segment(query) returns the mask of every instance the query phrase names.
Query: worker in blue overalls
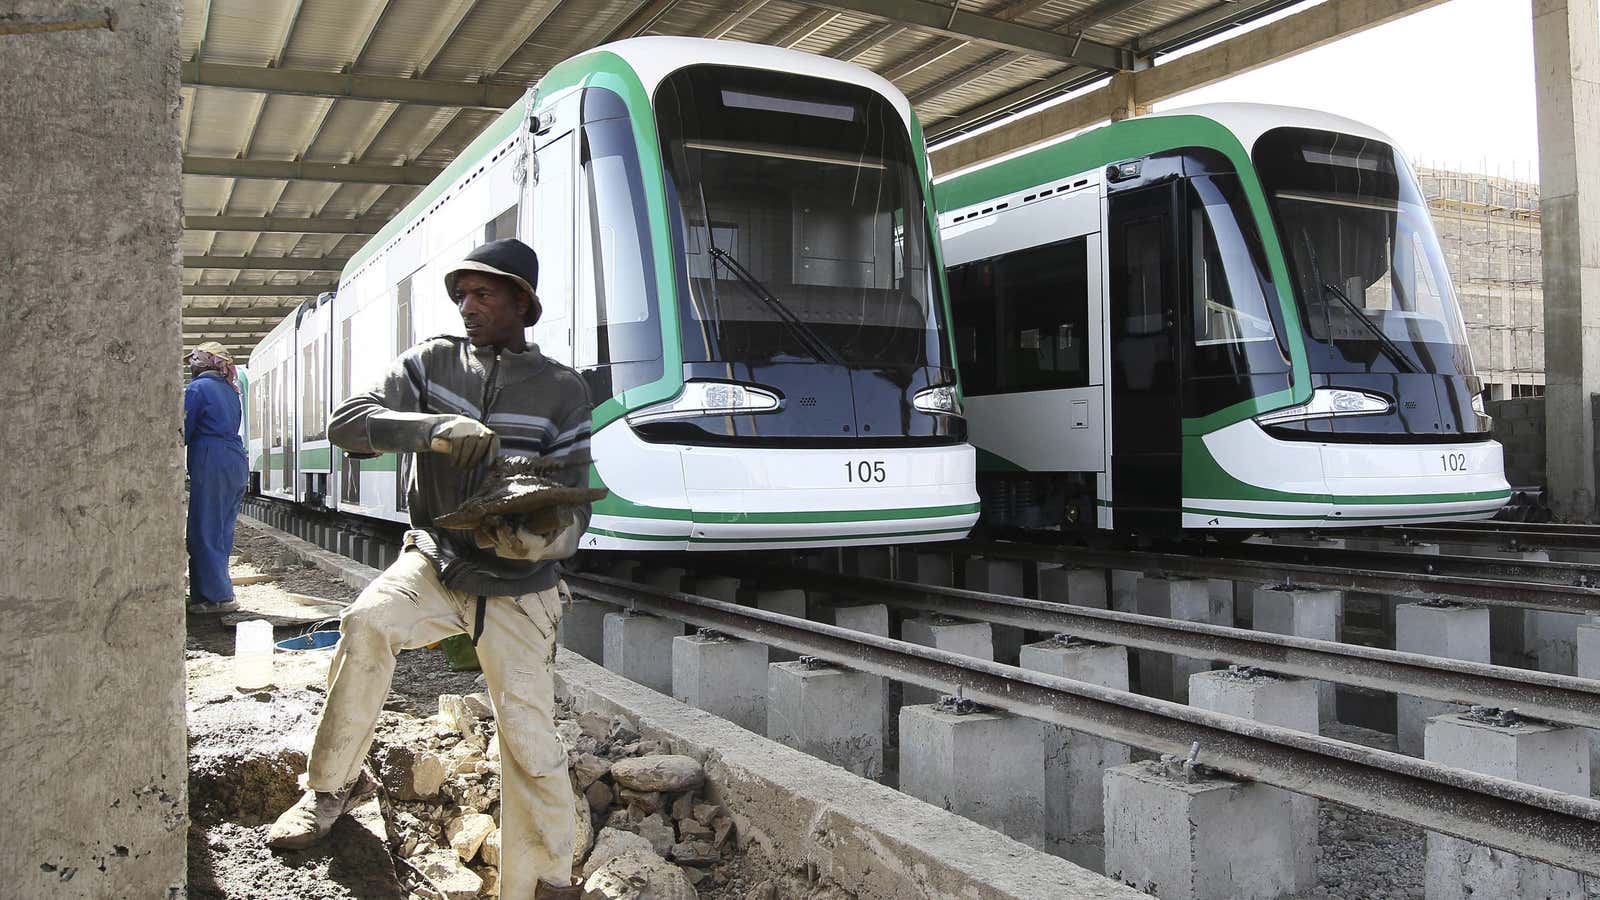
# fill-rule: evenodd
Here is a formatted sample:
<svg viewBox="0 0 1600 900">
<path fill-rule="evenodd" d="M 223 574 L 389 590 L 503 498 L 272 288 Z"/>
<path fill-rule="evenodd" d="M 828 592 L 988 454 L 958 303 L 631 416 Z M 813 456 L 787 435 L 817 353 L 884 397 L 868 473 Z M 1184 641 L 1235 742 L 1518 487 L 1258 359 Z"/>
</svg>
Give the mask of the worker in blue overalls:
<svg viewBox="0 0 1600 900">
<path fill-rule="evenodd" d="M 192 614 L 216 614 L 237 610 L 229 568 L 234 539 L 234 529 L 248 478 L 247 456 L 240 435 L 242 409 L 237 375 L 230 353 L 219 343 L 212 341 L 199 344 L 187 358 L 192 379 L 184 394 L 184 437 L 190 486 L 187 522 L 187 546 L 189 558 L 189 602 L 186 610 Z"/>
</svg>

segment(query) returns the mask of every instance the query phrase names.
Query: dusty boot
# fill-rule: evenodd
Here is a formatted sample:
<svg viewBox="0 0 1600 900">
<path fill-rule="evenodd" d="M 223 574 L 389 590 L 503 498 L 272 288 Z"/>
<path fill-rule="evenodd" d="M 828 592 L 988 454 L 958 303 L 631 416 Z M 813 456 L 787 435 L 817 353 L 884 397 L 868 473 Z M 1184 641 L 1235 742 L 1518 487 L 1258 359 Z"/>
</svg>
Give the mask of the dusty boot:
<svg viewBox="0 0 1600 900">
<path fill-rule="evenodd" d="M 577 882 L 565 887 L 560 886 L 541 878 L 536 887 L 535 900 L 580 900 L 583 893 L 583 885 L 581 881 Z"/>
<path fill-rule="evenodd" d="M 300 800 L 279 816 L 268 831 L 268 846 L 275 849 L 296 850 L 310 847 L 325 837 L 340 817 L 371 795 L 376 789 L 376 782 L 363 770 L 356 781 L 342 791 L 333 793 L 307 790 Z"/>
</svg>

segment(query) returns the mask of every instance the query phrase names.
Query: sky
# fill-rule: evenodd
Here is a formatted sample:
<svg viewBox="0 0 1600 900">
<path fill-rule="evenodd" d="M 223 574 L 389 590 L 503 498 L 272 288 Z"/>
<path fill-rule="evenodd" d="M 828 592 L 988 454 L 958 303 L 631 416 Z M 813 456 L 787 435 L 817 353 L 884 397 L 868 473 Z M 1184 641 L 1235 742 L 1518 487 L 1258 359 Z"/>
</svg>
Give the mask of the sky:
<svg viewBox="0 0 1600 900">
<path fill-rule="evenodd" d="M 1418 163 L 1537 180 L 1537 142 L 1530 0 L 1453 0 L 1335 43 L 1157 104 L 1162 110 L 1208 102 L 1249 101 L 1312 107 L 1362 121 L 1390 135 L 1410 159 Z"/>
<path fill-rule="evenodd" d="M 1538 181 L 1531 0 L 1450 0 L 1439 5 L 1334 43 L 1154 105 L 1160 111 L 1209 102 L 1238 101 L 1271 103 L 1315 108 L 1366 123 L 1391 136 L 1413 163 Z M 1258 25 L 1303 9 L 1298 7 Z"/>
</svg>

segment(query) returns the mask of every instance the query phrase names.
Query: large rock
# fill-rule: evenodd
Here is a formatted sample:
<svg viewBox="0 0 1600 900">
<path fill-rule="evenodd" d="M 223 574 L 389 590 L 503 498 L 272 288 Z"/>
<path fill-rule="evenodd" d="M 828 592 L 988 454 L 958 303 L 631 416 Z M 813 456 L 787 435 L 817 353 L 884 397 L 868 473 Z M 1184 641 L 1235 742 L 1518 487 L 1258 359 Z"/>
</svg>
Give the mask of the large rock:
<svg viewBox="0 0 1600 900">
<path fill-rule="evenodd" d="M 576 781 L 578 790 L 585 790 L 597 780 L 605 775 L 610 769 L 612 765 L 611 761 L 592 754 L 580 754 L 571 764 L 571 772 Z"/>
<path fill-rule="evenodd" d="M 572 857 L 573 869 L 578 870 L 588 853 L 595 836 L 589 803 L 585 795 L 581 793 L 573 793 L 573 805 L 575 820 L 575 834 Z"/>
<path fill-rule="evenodd" d="M 665 856 L 677 840 L 674 828 L 670 821 L 660 814 L 653 814 L 644 818 L 639 825 L 639 835 L 650 842 L 653 852 Z"/>
<path fill-rule="evenodd" d="M 496 831 L 494 819 L 488 815 L 480 813 L 470 813 L 451 820 L 446 827 L 445 834 L 452 847 L 463 862 L 470 862 L 478 853 L 479 849 L 489 834 Z"/>
<path fill-rule="evenodd" d="M 482 861 L 492 866 L 499 867 L 501 859 L 501 834 L 500 829 L 496 828 L 486 837 L 479 849 L 479 854 Z"/>
<path fill-rule="evenodd" d="M 637 834 L 607 827 L 599 833 L 592 850 L 582 867 L 576 870 L 585 878 L 620 855 L 627 853 L 653 854 L 653 850 L 649 841 Z"/>
<path fill-rule="evenodd" d="M 681 869 L 652 853 L 636 852 L 620 854 L 594 871 L 584 882 L 584 900 L 698 900 L 698 894 Z"/>
<path fill-rule="evenodd" d="M 443 694 L 438 697 L 439 716 L 455 731 L 464 737 L 472 735 L 479 720 L 479 716 L 466 702 L 462 696 L 453 694 Z"/>
<path fill-rule="evenodd" d="M 432 852 L 412 861 L 445 895 L 448 900 L 477 900 L 483 881 L 481 877 L 463 864 L 455 852 L 441 850 Z"/>
<path fill-rule="evenodd" d="M 611 765 L 611 775 L 614 781 L 622 787 L 642 792 L 678 792 L 696 788 L 704 782 L 704 774 L 700 763 L 689 757 L 677 755 L 654 755 L 619 760 Z"/>
</svg>

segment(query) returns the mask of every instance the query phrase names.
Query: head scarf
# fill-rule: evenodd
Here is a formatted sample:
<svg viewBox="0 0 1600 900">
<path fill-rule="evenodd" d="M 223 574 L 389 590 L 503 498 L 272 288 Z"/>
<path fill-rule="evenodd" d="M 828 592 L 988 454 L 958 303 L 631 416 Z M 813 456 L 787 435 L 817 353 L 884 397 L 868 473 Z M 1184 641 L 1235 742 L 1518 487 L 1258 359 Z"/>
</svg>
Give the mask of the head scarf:
<svg viewBox="0 0 1600 900">
<path fill-rule="evenodd" d="M 241 393 L 235 366 L 229 353 L 219 342 L 208 341 L 198 345 L 190 354 L 188 358 L 190 365 L 202 371 L 214 371 L 220 374 L 237 393 Z"/>
</svg>

